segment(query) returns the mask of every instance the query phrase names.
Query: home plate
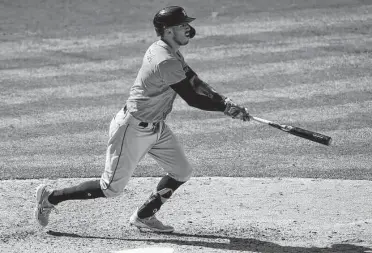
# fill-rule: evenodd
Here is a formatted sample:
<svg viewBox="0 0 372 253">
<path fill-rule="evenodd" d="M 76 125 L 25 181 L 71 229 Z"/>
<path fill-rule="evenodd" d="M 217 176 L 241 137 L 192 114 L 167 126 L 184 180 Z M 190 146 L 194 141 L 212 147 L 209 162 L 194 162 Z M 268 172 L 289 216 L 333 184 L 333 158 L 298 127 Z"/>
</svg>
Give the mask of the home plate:
<svg viewBox="0 0 372 253">
<path fill-rule="evenodd" d="M 149 248 L 140 248 L 125 250 L 114 251 L 111 253 L 173 253 L 174 251 L 174 249 L 172 248 L 163 248 L 155 247 L 151 247 Z"/>
</svg>

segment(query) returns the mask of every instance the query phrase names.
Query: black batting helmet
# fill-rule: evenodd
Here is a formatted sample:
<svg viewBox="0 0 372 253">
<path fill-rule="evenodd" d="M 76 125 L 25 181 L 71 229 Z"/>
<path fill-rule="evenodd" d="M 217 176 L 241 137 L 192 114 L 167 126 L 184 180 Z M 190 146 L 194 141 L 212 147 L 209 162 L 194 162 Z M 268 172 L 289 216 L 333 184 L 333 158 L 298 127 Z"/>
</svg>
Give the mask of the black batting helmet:
<svg viewBox="0 0 372 253">
<path fill-rule="evenodd" d="M 155 15 L 153 21 L 154 26 L 158 36 L 162 35 L 164 30 L 164 28 L 177 25 L 185 22 L 189 23 L 194 20 L 195 20 L 195 18 L 189 17 L 186 12 L 182 7 L 176 6 L 168 6 L 158 11 Z M 195 29 L 191 27 L 191 30 L 192 28 L 195 32 Z"/>
</svg>

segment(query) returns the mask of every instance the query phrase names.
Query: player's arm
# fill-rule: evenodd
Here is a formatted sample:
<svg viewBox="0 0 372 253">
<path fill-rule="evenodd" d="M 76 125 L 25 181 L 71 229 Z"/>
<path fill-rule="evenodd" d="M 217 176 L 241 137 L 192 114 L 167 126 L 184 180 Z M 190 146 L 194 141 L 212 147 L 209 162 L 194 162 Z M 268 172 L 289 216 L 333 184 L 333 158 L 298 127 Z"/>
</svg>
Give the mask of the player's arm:
<svg viewBox="0 0 372 253">
<path fill-rule="evenodd" d="M 175 84 L 170 85 L 171 88 L 176 91 L 176 92 L 187 104 L 196 108 L 208 111 L 219 111 L 224 112 L 226 108 L 226 105 L 223 99 L 214 99 L 210 97 L 203 95 L 197 93 L 194 89 L 189 79 L 187 78 L 186 78 Z"/>
<path fill-rule="evenodd" d="M 225 96 L 218 93 L 215 89 L 199 78 L 199 77 L 189 66 L 187 71 L 186 74 L 190 81 L 195 91 L 199 94 L 207 96 L 213 100 L 223 100 L 223 101 L 226 106 L 224 112 L 225 114 L 234 118 L 238 118 L 243 120 L 245 121 L 250 119 L 249 115 L 246 109 L 243 107 L 233 102 L 232 100 Z"/>
<path fill-rule="evenodd" d="M 170 59 L 162 62 L 158 65 L 160 75 L 165 82 L 170 84 L 170 87 L 189 105 L 207 111 L 220 111 L 233 118 L 238 118 L 244 120 L 249 120 L 249 115 L 246 111 L 245 108 L 238 105 L 220 95 L 199 79 L 198 79 L 196 74 L 189 67 L 185 74 L 185 72 L 180 62 L 177 60 Z"/>
<path fill-rule="evenodd" d="M 213 88 L 205 82 L 199 78 L 199 77 L 190 67 L 186 73 L 186 74 L 192 86 L 196 93 L 206 96 L 213 100 L 220 101 L 224 101 L 224 104 L 228 99 L 228 98 L 220 94 Z"/>
<path fill-rule="evenodd" d="M 222 111 L 227 115 L 233 118 L 237 118 L 241 119 L 245 121 L 250 120 L 249 115 L 245 108 L 238 105 L 234 103 L 226 97 L 218 93 L 210 86 L 199 78 L 193 70 L 190 67 L 186 73 L 187 78 L 178 83 L 170 86 L 189 104 L 189 105 L 203 110 L 216 111 Z"/>
</svg>

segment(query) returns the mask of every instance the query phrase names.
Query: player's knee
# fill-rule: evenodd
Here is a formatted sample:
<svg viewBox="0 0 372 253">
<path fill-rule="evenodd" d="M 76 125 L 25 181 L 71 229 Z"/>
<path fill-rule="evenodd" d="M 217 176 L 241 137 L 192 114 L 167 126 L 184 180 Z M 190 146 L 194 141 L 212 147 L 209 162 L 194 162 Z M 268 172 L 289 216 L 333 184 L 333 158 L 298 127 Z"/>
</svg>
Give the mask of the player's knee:
<svg viewBox="0 0 372 253">
<path fill-rule="evenodd" d="M 160 200 L 161 204 L 165 203 L 181 185 L 185 183 L 184 179 L 181 181 L 174 178 L 170 175 L 168 174 L 162 178 L 158 184 L 156 188 L 156 192 L 154 192 L 153 196 L 154 196 Z"/>
<path fill-rule="evenodd" d="M 193 172 L 193 168 L 191 166 L 187 166 L 189 167 L 186 167 L 181 170 L 176 174 L 175 173 L 173 174 L 169 173 L 168 175 L 174 179 L 180 182 L 184 182 L 183 183 L 187 181 L 191 178 Z"/>
<path fill-rule="evenodd" d="M 112 184 L 108 184 L 103 180 L 101 178 L 100 183 L 101 189 L 106 198 L 110 198 L 117 197 L 123 194 L 124 188 L 115 187 L 114 188 Z"/>
<path fill-rule="evenodd" d="M 102 189 L 102 191 L 104 194 L 106 198 L 112 198 L 120 196 L 123 194 L 123 191 L 119 191 L 114 189 L 110 187 L 109 187 L 105 189 Z"/>
<path fill-rule="evenodd" d="M 191 177 L 193 172 L 193 169 L 190 165 L 185 171 L 184 177 L 182 181 L 184 182 L 188 181 Z"/>
<path fill-rule="evenodd" d="M 193 173 L 189 173 L 189 174 L 183 176 L 179 178 L 179 182 L 180 181 L 185 183 L 186 182 L 191 178 L 192 174 Z"/>
<path fill-rule="evenodd" d="M 104 189 L 106 190 L 102 190 L 106 198 L 112 198 L 120 196 L 124 193 L 122 192 L 116 192 L 109 189 Z"/>
</svg>

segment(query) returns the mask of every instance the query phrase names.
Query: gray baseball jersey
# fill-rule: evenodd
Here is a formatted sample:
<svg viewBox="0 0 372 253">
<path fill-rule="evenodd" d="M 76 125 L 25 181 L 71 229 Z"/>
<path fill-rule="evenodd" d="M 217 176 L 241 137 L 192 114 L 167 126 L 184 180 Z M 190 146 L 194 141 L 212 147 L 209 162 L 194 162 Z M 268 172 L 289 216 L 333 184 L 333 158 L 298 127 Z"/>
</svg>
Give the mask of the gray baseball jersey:
<svg viewBox="0 0 372 253">
<path fill-rule="evenodd" d="M 149 47 L 144 56 L 142 64 L 134 84 L 131 89 L 129 97 L 127 101 L 127 106 L 130 113 L 136 118 L 145 122 L 158 122 L 164 120 L 169 113 L 171 112 L 173 103 L 177 93 L 169 86 L 176 83 L 177 83 L 186 78 L 185 71 L 188 67 L 182 55 L 179 51 L 175 51 L 167 44 L 164 41 L 160 40 L 155 42 Z"/>
</svg>

